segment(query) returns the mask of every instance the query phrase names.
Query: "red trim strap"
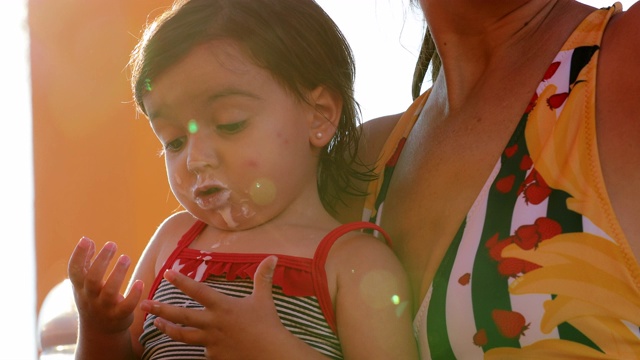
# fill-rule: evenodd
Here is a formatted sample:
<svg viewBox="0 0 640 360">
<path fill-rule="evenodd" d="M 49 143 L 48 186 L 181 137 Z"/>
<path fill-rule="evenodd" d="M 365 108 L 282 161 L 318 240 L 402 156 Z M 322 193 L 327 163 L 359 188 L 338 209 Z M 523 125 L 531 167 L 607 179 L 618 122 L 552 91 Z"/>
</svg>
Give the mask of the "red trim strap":
<svg viewBox="0 0 640 360">
<path fill-rule="evenodd" d="M 391 247 L 392 245 L 390 237 L 381 227 L 373 223 L 361 221 L 345 224 L 338 227 L 327 234 L 318 246 L 315 253 L 312 266 L 312 275 L 317 298 L 320 306 L 331 329 L 338 335 L 335 314 L 328 287 L 325 265 L 329 252 L 334 243 L 342 236 L 352 231 L 366 229 L 372 229 L 377 231 L 384 236 L 386 243 Z"/>
<path fill-rule="evenodd" d="M 193 240 L 199 235 L 207 224 L 203 222 L 198 220 L 192 226 L 181 238 L 178 243 L 176 247 L 169 257 L 164 263 L 161 269 L 158 273 L 150 290 L 148 297 L 149 301 L 153 299 L 154 294 L 163 278 L 164 274 L 168 268 L 174 264 L 177 258 L 184 248 L 190 245 Z"/>
</svg>

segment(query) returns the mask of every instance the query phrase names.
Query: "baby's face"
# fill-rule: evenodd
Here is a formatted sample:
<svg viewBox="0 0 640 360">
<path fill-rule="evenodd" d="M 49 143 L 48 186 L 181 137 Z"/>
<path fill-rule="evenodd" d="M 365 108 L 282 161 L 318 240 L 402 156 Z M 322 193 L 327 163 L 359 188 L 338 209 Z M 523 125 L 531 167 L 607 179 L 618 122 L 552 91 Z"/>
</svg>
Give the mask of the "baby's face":
<svg viewBox="0 0 640 360">
<path fill-rule="evenodd" d="M 195 48 L 186 57 L 148 84 L 150 91 L 142 98 L 153 130 L 163 146 L 167 172 L 172 191 L 183 206 L 196 217 L 219 229 L 238 230 L 251 228 L 276 218 L 285 220 L 294 208 L 300 208 L 310 197 L 317 196 L 316 179 L 317 149 L 309 144 L 313 132 L 310 128 L 314 114 L 313 108 L 295 97 L 275 80 L 269 72 L 253 64 L 241 49 L 229 41 L 215 41 Z"/>
</svg>

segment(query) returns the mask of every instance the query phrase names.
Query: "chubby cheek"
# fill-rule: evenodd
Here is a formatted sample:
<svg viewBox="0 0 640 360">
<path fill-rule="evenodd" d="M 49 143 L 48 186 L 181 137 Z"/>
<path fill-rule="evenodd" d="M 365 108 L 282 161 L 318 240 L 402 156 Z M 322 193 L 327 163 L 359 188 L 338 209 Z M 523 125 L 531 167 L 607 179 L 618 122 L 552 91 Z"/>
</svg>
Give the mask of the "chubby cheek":
<svg viewBox="0 0 640 360">
<path fill-rule="evenodd" d="M 183 183 L 184 185 L 183 179 L 177 174 L 168 174 L 169 179 L 169 183 L 172 191 L 177 196 L 182 195 L 185 193 L 185 189 L 183 187 Z"/>
<path fill-rule="evenodd" d="M 174 183 L 178 186 L 182 185 L 182 181 L 181 177 L 177 174 L 174 174 L 172 178 Z"/>
<path fill-rule="evenodd" d="M 250 170 L 255 170 L 259 168 L 260 167 L 259 164 L 258 160 L 254 159 L 248 159 L 244 161 L 244 167 Z"/>
<path fill-rule="evenodd" d="M 276 198 L 277 192 L 275 181 L 269 173 L 269 171 L 263 171 L 264 166 L 261 166 L 262 163 L 260 159 L 251 158 L 243 160 L 244 168 L 244 174 L 249 175 L 245 177 L 248 181 L 243 184 L 244 192 L 252 204 L 253 203 L 259 207 L 271 205 Z"/>
<path fill-rule="evenodd" d="M 276 200 L 278 193 L 276 186 L 273 180 L 267 177 L 259 177 L 254 180 L 250 185 L 248 191 L 249 197 L 253 203 L 259 206 L 267 206 L 272 204 Z"/>
<path fill-rule="evenodd" d="M 167 175 L 170 187 L 172 192 L 179 202 L 184 205 L 184 201 L 188 200 L 190 196 L 191 189 L 189 183 L 188 175 L 182 174 L 178 171 L 171 167 L 169 163 L 167 163 Z"/>
</svg>

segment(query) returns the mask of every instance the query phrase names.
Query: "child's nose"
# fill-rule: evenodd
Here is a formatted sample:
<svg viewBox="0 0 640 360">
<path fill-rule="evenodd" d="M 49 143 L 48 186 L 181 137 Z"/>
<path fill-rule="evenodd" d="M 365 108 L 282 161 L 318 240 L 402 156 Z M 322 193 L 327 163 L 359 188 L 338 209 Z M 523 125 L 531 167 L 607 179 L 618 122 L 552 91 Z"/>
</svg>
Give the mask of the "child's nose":
<svg viewBox="0 0 640 360">
<path fill-rule="evenodd" d="M 196 173 L 200 173 L 209 169 L 217 168 L 219 164 L 217 153 L 212 139 L 208 138 L 205 134 L 199 133 L 197 134 L 192 134 L 189 138 L 187 146 L 188 155 L 187 158 L 187 169 L 192 172 Z"/>
</svg>

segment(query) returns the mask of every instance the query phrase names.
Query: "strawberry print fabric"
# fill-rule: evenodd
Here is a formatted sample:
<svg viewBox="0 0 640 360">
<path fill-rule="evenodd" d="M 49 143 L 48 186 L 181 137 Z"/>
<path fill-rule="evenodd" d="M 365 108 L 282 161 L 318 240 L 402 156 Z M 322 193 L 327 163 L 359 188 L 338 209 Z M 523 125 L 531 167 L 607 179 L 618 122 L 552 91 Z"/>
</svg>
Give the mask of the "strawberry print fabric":
<svg viewBox="0 0 640 360">
<path fill-rule="evenodd" d="M 610 17 L 622 7 L 617 3 L 610 8 L 595 11 L 581 23 L 549 66 L 510 140 L 452 242 L 415 317 L 414 326 L 423 359 L 552 359 L 640 359 L 640 269 L 614 214 L 604 186 L 598 154 L 595 127 L 595 83 L 600 40 Z M 428 91 L 414 102 L 391 135 L 382 154 L 384 161 L 379 167 L 380 179 L 371 185 L 364 216 L 375 223 L 381 215 L 388 185 L 399 153 L 428 96 Z"/>
</svg>

